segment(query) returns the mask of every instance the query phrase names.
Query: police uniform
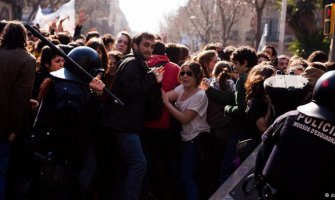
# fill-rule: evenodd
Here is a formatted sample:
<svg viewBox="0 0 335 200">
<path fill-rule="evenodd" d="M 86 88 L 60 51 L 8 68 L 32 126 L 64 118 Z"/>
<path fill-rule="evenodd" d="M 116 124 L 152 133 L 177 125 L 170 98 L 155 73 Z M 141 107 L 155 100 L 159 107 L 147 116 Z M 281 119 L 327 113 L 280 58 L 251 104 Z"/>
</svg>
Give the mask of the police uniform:
<svg viewBox="0 0 335 200">
<path fill-rule="evenodd" d="M 327 198 L 335 197 L 335 108 L 335 71 L 327 73 L 319 79 L 313 93 L 313 98 L 312 102 L 302 106 L 299 106 L 297 110 L 289 112 L 279 117 L 269 129 L 263 135 L 264 148 L 272 150 L 263 170 L 263 175 L 267 183 L 272 187 L 273 191 L 278 190 L 275 195 L 276 199 L 311 199 L 315 200 Z M 272 134 L 280 122 L 285 122 L 279 134 Z"/>
<path fill-rule="evenodd" d="M 61 69 L 50 73 L 51 78 L 51 82 L 46 95 L 43 99 L 34 124 L 34 136 L 33 141 L 36 146 L 35 156 L 41 163 L 39 178 L 37 185 L 42 191 L 38 198 L 47 199 L 80 199 L 83 189 L 87 189 L 95 169 L 95 162 L 87 162 L 92 160 L 94 161 L 92 149 L 89 144 L 88 134 L 91 129 L 90 124 L 91 116 L 94 111 L 91 104 L 91 92 L 87 83 L 66 68 Z M 95 72 L 100 69 L 101 63 L 99 56 L 96 51 L 88 47 L 77 47 L 70 52 L 69 56 L 86 70 Z M 85 174 L 87 177 L 79 176 L 85 169 L 90 169 L 93 171 Z M 85 63 L 80 63 L 83 59 L 79 58 L 86 57 Z"/>
<path fill-rule="evenodd" d="M 292 111 L 280 117 L 285 118 L 285 123 L 278 138 L 272 136 L 272 131 L 275 126 L 269 129 L 264 133 L 263 140 L 265 146 L 274 142 L 275 144 L 263 171 L 263 174 L 270 185 L 278 190 L 278 196 L 282 199 L 322 199 L 326 193 L 335 193 L 335 123 L 316 118 L 310 117 L 298 111 Z"/>
</svg>

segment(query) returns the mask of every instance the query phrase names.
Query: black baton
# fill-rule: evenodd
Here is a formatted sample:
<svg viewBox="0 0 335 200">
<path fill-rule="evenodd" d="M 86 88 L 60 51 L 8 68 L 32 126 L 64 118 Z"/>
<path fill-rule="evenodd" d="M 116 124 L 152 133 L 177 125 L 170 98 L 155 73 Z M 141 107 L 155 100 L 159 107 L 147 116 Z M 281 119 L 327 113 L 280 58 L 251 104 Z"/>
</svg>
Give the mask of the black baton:
<svg viewBox="0 0 335 200">
<path fill-rule="evenodd" d="M 25 24 L 26 29 L 29 30 L 29 31 L 52 49 L 58 53 L 61 57 L 63 57 L 65 61 L 71 65 L 80 73 L 81 77 L 85 79 L 85 81 L 91 82 L 94 77 L 90 74 L 78 64 L 69 57 L 63 52 L 59 49 L 52 43 L 44 37 L 41 33 L 36 30 L 31 26 L 29 24 Z M 125 104 L 109 90 L 108 90 L 105 86 L 103 90 L 108 96 L 113 98 L 115 103 L 124 106 Z"/>
</svg>

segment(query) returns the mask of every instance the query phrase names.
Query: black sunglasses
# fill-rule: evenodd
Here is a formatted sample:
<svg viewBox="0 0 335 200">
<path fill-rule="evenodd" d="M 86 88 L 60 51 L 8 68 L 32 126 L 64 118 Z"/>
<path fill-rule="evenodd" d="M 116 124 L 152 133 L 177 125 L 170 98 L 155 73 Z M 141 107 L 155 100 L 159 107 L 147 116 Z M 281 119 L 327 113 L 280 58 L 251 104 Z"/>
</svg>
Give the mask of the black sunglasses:
<svg viewBox="0 0 335 200">
<path fill-rule="evenodd" d="M 194 74 L 190 71 L 181 71 L 180 74 L 180 76 L 184 76 L 185 74 L 190 77 L 194 76 L 192 75 Z"/>
<path fill-rule="evenodd" d="M 181 71 L 180 74 L 180 76 L 184 76 L 186 73 L 186 75 L 191 77 L 192 75 L 193 77 L 193 73 L 190 71 Z"/>
</svg>

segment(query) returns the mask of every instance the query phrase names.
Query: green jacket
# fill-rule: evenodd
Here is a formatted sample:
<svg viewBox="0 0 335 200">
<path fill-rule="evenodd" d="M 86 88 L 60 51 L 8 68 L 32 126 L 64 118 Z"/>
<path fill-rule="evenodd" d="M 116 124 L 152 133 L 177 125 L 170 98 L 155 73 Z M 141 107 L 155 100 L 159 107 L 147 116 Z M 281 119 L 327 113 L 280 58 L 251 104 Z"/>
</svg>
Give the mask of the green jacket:
<svg viewBox="0 0 335 200">
<path fill-rule="evenodd" d="M 236 85 L 236 91 L 234 95 L 235 97 L 235 101 L 233 105 L 226 105 L 224 109 L 225 114 L 231 117 L 231 119 L 233 127 L 240 129 L 243 128 L 243 127 L 245 119 L 246 99 L 245 101 L 246 96 L 246 92 L 244 84 L 245 84 L 247 78 L 248 72 L 244 72 L 246 73 L 241 74 L 237 80 Z"/>
</svg>

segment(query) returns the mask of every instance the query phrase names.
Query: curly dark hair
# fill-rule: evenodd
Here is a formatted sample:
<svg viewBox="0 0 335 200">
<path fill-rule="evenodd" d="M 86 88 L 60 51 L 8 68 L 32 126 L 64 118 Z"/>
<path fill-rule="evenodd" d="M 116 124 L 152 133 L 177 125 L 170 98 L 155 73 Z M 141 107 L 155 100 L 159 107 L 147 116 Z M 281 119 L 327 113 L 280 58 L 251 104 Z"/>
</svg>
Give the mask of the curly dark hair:
<svg viewBox="0 0 335 200">
<path fill-rule="evenodd" d="M 232 53 L 231 58 L 232 61 L 237 61 L 242 64 L 243 64 L 244 61 L 247 61 L 247 66 L 245 67 L 251 68 L 257 64 L 258 62 L 257 56 L 255 51 L 252 47 L 246 46 L 242 46 L 238 48 Z"/>
</svg>

